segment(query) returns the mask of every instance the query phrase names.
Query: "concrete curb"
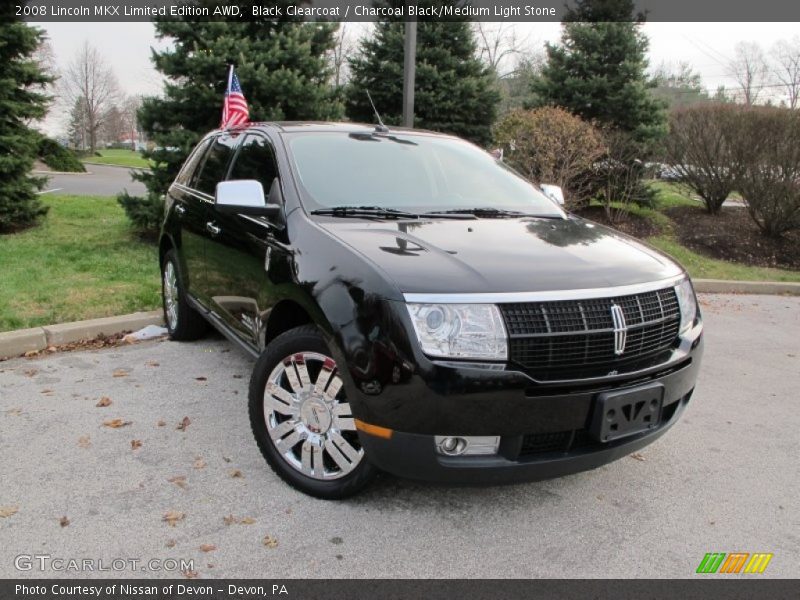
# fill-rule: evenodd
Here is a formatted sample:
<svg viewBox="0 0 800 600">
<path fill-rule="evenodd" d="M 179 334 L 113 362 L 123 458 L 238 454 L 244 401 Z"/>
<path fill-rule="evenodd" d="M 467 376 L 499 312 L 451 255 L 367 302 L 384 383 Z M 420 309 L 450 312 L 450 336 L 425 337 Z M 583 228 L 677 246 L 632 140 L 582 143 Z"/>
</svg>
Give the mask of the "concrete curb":
<svg viewBox="0 0 800 600">
<path fill-rule="evenodd" d="M 119 316 L 94 319 L 21 330 L 0 333 L 0 358 L 7 358 L 19 356 L 31 351 L 40 351 L 52 346 L 93 339 L 101 335 L 109 336 L 126 331 L 135 331 L 149 325 L 163 325 L 163 313 L 159 310 L 147 312 L 140 312 Z"/>
<path fill-rule="evenodd" d="M 151 168 L 143 167 L 133 167 L 121 165 L 113 164 L 102 163 L 82 161 L 83 165 L 89 165 L 105 167 L 112 167 L 129 170 L 146 171 L 151 171 Z"/>
<path fill-rule="evenodd" d="M 90 171 L 80 172 L 66 172 L 46 170 L 32 170 L 31 172 L 36 175 L 65 175 L 84 176 L 92 174 Z"/>
<path fill-rule="evenodd" d="M 741 294 L 800 295 L 800 283 L 762 281 L 738 281 L 707 279 L 693 279 L 694 288 L 697 292 L 704 293 L 732 293 Z"/>
</svg>

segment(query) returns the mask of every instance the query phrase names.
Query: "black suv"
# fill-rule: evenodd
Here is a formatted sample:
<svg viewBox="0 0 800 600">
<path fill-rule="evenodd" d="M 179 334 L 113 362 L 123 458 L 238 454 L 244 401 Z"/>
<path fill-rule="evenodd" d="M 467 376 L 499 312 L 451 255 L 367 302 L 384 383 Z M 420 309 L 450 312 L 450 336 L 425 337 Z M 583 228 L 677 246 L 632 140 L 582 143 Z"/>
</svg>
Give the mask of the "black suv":
<svg viewBox="0 0 800 600">
<path fill-rule="evenodd" d="M 263 123 L 208 134 L 190 155 L 168 193 L 160 244 L 165 317 L 172 340 L 193 340 L 204 333 L 209 323 L 257 359 L 250 383 L 249 412 L 254 436 L 269 465 L 289 484 L 319 498 L 341 498 L 359 491 L 380 469 L 404 477 L 443 482 L 492 483 L 535 480 L 595 468 L 657 440 L 680 417 L 694 390 L 702 352 L 702 324 L 693 288 L 684 270 L 669 258 L 631 238 L 563 211 L 558 187 L 533 185 L 492 155 L 458 138 L 434 133 L 351 124 Z"/>
</svg>

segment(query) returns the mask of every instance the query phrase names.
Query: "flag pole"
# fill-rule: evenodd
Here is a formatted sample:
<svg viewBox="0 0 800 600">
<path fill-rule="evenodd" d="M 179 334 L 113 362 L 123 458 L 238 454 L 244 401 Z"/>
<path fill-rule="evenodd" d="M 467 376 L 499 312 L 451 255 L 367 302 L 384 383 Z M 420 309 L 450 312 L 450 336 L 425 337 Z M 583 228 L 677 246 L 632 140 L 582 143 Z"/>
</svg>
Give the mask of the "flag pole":
<svg viewBox="0 0 800 600">
<path fill-rule="evenodd" d="M 229 71 L 227 85 L 225 93 L 227 97 L 227 95 L 231 89 L 234 66 L 235 65 L 231 64 L 229 66 Z M 230 129 L 230 127 L 226 121 L 224 130 L 226 131 Z M 223 107 L 223 111 L 225 110 Z"/>
</svg>

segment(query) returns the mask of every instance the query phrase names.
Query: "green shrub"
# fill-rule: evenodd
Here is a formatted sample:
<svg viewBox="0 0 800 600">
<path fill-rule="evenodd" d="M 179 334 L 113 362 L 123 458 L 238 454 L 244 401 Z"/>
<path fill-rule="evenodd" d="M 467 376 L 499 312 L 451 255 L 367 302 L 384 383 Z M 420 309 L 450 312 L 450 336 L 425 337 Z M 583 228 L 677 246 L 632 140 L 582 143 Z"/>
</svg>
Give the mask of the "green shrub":
<svg viewBox="0 0 800 600">
<path fill-rule="evenodd" d="M 42 137 L 38 145 L 38 156 L 47 166 L 56 171 L 71 172 L 85 172 L 85 167 L 73 152 L 50 138 Z"/>
<path fill-rule="evenodd" d="M 567 203 L 572 209 L 588 201 L 589 196 L 585 181 L 581 176 L 606 152 L 601 133 L 590 123 L 560 108 L 554 107 L 544 107 L 531 110 L 516 110 L 505 116 L 494 128 L 495 142 L 503 148 L 505 160 L 532 181 L 559 185 L 563 189 Z"/>
<path fill-rule="evenodd" d="M 117 202 L 121 205 L 136 231 L 141 235 L 148 238 L 157 239 L 163 217 L 164 205 L 163 198 L 157 195 L 149 194 L 145 197 L 135 196 L 131 196 L 126 191 L 117 195 Z"/>
</svg>

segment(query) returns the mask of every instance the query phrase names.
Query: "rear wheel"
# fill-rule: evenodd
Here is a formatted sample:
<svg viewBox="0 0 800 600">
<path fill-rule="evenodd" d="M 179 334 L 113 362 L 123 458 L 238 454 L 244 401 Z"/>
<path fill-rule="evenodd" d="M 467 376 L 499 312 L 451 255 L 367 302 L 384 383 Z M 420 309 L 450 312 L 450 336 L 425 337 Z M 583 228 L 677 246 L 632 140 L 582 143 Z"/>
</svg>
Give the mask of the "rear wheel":
<svg viewBox="0 0 800 600">
<path fill-rule="evenodd" d="M 314 325 L 306 325 L 291 330 L 277 337 L 268 347 L 256 363 L 250 385 L 249 410 L 252 429 L 260 450 L 275 473 L 292 486 L 312 496 L 327 499 L 340 499 L 356 494 L 374 477 L 376 470 L 368 461 L 361 446 L 336 363 L 332 358 L 323 337 Z"/>
<path fill-rule="evenodd" d="M 208 324 L 200 314 L 188 304 L 183 285 L 183 279 L 177 255 L 174 249 L 167 252 L 162 263 L 162 296 L 165 322 L 171 339 L 182 341 L 194 340 L 200 338 L 207 332 Z"/>
</svg>

